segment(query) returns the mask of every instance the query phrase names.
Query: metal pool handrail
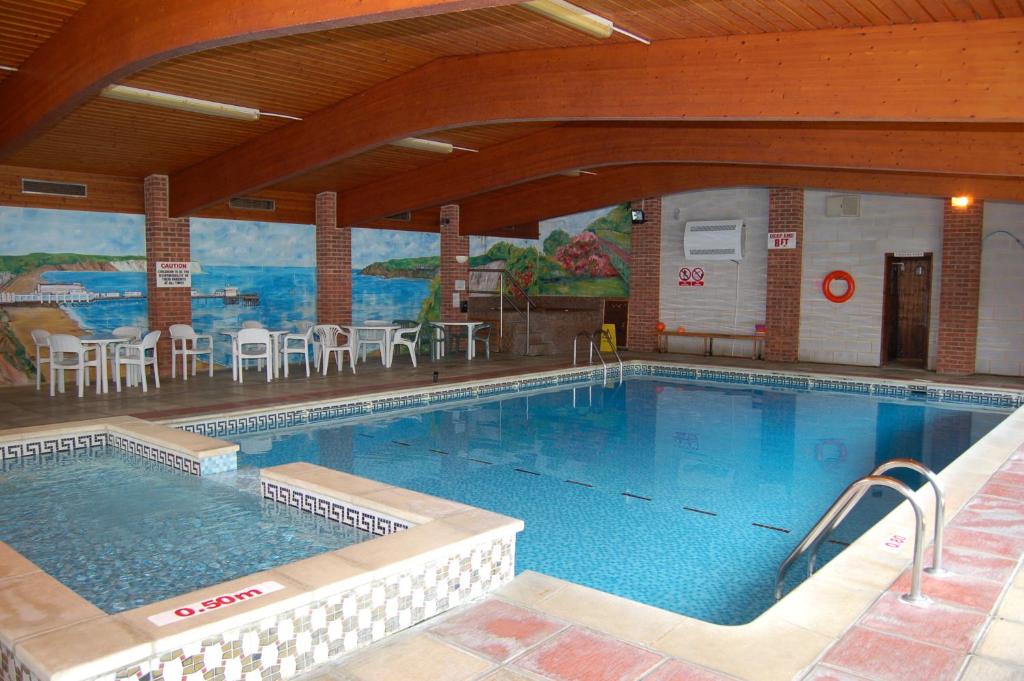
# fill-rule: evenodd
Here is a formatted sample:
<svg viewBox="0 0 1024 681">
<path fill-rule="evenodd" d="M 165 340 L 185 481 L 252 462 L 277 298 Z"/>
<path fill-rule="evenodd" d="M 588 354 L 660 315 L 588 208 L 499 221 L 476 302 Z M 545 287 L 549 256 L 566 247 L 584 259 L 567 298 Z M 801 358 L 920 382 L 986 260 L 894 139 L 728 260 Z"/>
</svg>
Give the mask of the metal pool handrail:
<svg viewBox="0 0 1024 681">
<path fill-rule="evenodd" d="M 595 347 L 594 340 L 594 335 L 585 331 L 581 331 L 575 336 L 573 343 L 573 365 L 577 365 L 577 341 L 581 336 L 587 339 L 589 346 L 589 354 L 588 363 L 592 365 Z M 599 348 L 597 348 L 597 354 L 601 362 L 603 371 L 604 382 L 607 382 L 607 365 L 601 353 Z"/>
<path fill-rule="evenodd" d="M 793 563 L 819 540 L 820 536 L 831 528 L 837 515 L 848 513 L 851 507 L 857 503 L 868 489 L 879 486 L 891 488 L 903 495 L 910 504 L 915 514 L 914 551 L 911 590 L 909 594 L 904 594 L 901 599 L 910 603 L 920 603 L 927 600 L 921 593 L 922 567 L 924 547 L 922 539 L 924 532 L 924 518 L 922 509 L 913 496 L 913 491 L 906 485 L 897 479 L 887 476 L 870 475 L 852 482 L 830 507 L 803 539 L 781 564 L 777 574 L 775 586 L 775 600 L 782 599 L 785 574 Z"/>
<path fill-rule="evenodd" d="M 944 494 L 939 481 L 935 473 L 916 460 L 907 458 L 896 458 L 880 464 L 869 475 L 879 476 L 893 469 L 904 468 L 913 470 L 926 478 L 933 490 L 935 498 L 935 521 L 932 565 L 924 570 L 930 574 L 935 575 L 943 574 L 942 561 L 942 555 L 944 542 L 944 525 L 945 507 Z M 818 539 L 811 547 L 808 565 L 808 575 L 813 574 L 816 563 L 818 550 L 824 538 L 839 526 L 859 500 L 859 497 L 850 502 L 842 513 L 838 515 L 832 524 Z"/>
<path fill-rule="evenodd" d="M 608 341 L 610 347 L 611 347 L 619 366 L 619 376 L 620 384 L 623 380 L 624 374 L 624 368 L 622 360 L 617 350 L 616 344 L 613 341 L 608 331 L 602 328 L 598 333 Z M 600 348 L 598 347 L 598 353 L 600 356 Z"/>
</svg>

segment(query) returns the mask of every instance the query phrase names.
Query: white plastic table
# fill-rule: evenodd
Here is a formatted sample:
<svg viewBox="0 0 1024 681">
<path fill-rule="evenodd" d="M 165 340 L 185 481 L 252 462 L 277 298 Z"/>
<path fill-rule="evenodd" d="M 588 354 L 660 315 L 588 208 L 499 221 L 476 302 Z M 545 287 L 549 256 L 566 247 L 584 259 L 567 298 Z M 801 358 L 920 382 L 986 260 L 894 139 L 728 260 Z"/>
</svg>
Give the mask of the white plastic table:
<svg viewBox="0 0 1024 681">
<path fill-rule="evenodd" d="M 353 352 L 358 346 L 358 340 L 361 332 L 383 332 L 384 336 L 384 350 L 381 354 L 382 364 L 389 369 L 392 363 L 393 353 L 392 340 L 394 332 L 401 328 L 400 326 L 384 322 L 367 321 L 360 325 L 342 325 L 341 328 L 346 329 L 352 334 L 350 337 L 357 341 L 353 347 Z"/>
<path fill-rule="evenodd" d="M 278 378 L 280 374 L 280 368 L 279 363 L 280 353 L 279 349 L 282 337 L 293 332 L 286 330 L 269 330 L 264 329 L 270 335 L 272 343 L 271 352 L 272 356 L 271 361 L 273 378 Z M 240 369 L 237 360 L 237 338 L 240 330 L 221 331 L 220 335 L 225 335 L 230 337 L 232 346 L 232 375 L 234 380 L 238 380 L 238 373 Z"/>
<path fill-rule="evenodd" d="M 124 342 L 128 342 L 129 339 L 108 334 L 96 334 L 79 338 L 84 345 L 96 345 L 99 362 L 97 380 L 100 384 L 102 393 L 109 393 L 108 378 L 107 347 L 113 343 Z"/>
<path fill-rule="evenodd" d="M 467 330 L 467 360 L 472 360 L 475 356 L 475 343 L 473 340 L 473 334 L 476 327 L 486 324 L 488 322 L 470 321 L 464 322 L 431 322 L 434 326 L 446 328 L 464 326 Z M 440 345 L 440 356 L 444 356 L 445 352 L 444 345 Z M 440 341 L 435 332 L 435 341 Z"/>
</svg>

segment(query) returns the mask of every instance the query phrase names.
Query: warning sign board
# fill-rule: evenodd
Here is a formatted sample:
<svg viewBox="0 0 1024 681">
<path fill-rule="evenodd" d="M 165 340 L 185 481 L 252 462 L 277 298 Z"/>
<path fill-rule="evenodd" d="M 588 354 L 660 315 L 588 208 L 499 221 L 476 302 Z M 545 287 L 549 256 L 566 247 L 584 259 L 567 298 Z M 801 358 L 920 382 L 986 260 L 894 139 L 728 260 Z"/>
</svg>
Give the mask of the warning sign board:
<svg viewBox="0 0 1024 681">
<path fill-rule="evenodd" d="M 795 231 L 790 232 L 768 232 L 768 250 L 785 249 L 795 249 L 797 245 L 797 235 Z"/>
<path fill-rule="evenodd" d="M 161 288 L 171 288 L 191 287 L 191 262 L 155 262 L 155 273 L 156 287 Z"/>
</svg>

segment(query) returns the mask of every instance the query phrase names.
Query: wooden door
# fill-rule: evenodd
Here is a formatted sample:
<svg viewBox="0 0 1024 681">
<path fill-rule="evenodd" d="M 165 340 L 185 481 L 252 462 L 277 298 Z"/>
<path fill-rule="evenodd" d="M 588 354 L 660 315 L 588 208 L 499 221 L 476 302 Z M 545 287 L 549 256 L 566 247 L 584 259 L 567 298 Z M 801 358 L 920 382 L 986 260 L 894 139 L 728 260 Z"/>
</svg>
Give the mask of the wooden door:
<svg viewBox="0 0 1024 681">
<path fill-rule="evenodd" d="M 882 362 L 896 362 L 925 365 L 927 360 L 929 333 L 932 258 L 931 254 L 909 257 L 891 255 L 886 255 L 885 294 L 883 317 Z"/>
</svg>

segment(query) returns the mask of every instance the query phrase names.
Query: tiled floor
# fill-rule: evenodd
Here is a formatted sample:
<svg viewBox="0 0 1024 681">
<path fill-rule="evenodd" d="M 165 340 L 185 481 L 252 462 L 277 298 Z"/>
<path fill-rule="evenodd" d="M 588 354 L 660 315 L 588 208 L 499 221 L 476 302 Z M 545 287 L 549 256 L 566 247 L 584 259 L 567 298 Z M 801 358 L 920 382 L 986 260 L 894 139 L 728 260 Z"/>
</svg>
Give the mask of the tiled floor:
<svg viewBox="0 0 1024 681">
<path fill-rule="evenodd" d="M 446 613 L 317 672 L 303 680 L 402 681 L 721 681 L 747 678 L 699 666 L 673 655 L 673 640 L 687 631 L 675 615 L 638 605 L 634 611 L 644 617 L 631 619 L 625 610 L 610 606 L 609 601 L 628 602 L 536 573 L 523 573 L 504 588 L 478 602 Z M 807 681 L 1024 681 L 1024 481 L 1010 481 L 999 498 L 986 486 L 948 524 L 945 577 L 927 577 L 923 590 L 932 602 L 913 606 L 898 599 L 910 584 L 905 573 L 865 611 L 801 678 Z M 994 477 L 1017 471 L 1024 462 L 1024 446 Z M 723 642 L 725 656 L 749 656 L 749 652 Z M 756 678 L 777 678 L 768 673 Z"/>
<path fill-rule="evenodd" d="M 300 371 L 266 384 L 255 371 L 248 372 L 246 383 L 239 384 L 231 380 L 230 372 L 220 369 L 211 377 L 201 373 L 187 381 L 164 379 L 160 389 L 152 388 L 145 395 L 137 388 L 97 395 L 90 387 L 84 398 L 78 398 L 74 390 L 50 399 L 46 383 L 40 392 L 31 386 L 0 389 L 0 428 L 26 426 L 120 415 L 131 415 L 149 419 L 162 419 L 296 402 L 329 399 L 373 392 L 426 386 L 432 383 L 436 371 L 439 383 L 445 383 L 569 367 L 572 360 L 567 356 L 521 357 L 495 353 L 490 360 L 466 361 L 461 355 L 434 362 L 424 357 L 417 368 L 413 368 L 406 357 L 398 357 L 392 369 L 385 369 L 374 361 L 357 364 L 357 373 L 336 373 L 334 366 L 326 377 L 315 373 L 308 378 Z M 1024 378 L 990 376 L 948 377 L 917 369 L 864 367 L 802 363 L 775 363 L 743 358 L 704 357 L 693 355 L 624 353 L 623 359 L 646 359 L 694 364 L 921 381 L 928 381 L 1024 390 Z"/>
</svg>

